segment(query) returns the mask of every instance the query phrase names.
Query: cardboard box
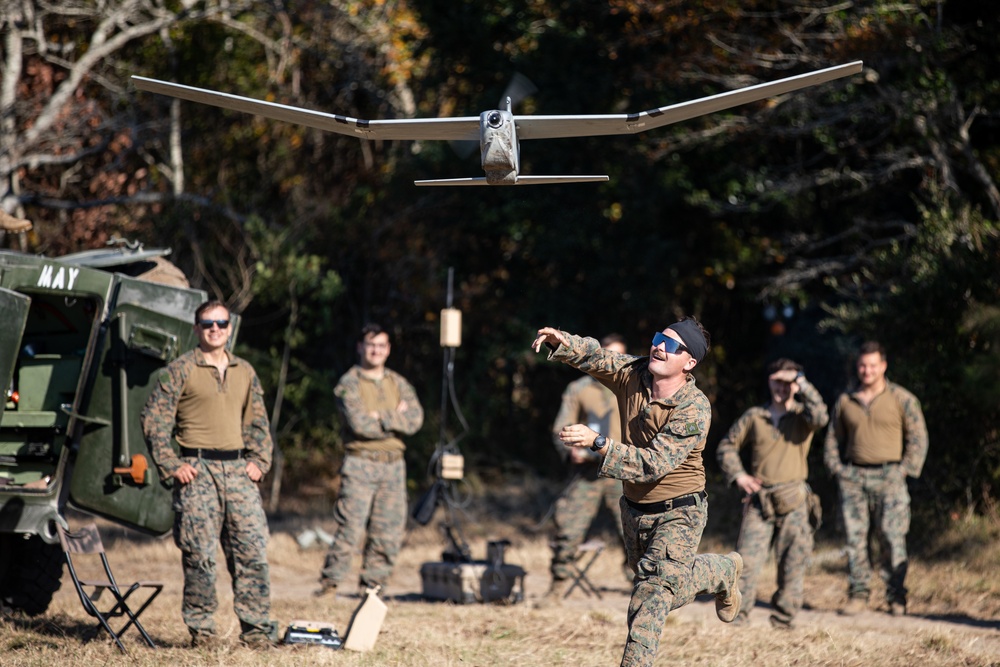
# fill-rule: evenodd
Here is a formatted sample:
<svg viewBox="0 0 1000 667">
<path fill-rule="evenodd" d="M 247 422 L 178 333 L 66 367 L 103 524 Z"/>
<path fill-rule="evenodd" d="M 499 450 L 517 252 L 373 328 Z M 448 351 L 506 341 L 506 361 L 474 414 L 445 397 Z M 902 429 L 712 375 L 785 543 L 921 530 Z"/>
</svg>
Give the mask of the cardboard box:
<svg viewBox="0 0 1000 667">
<path fill-rule="evenodd" d="M 377 595 L 378 589 L 367 589 L 363 601 L 356 609 L 350 621 L 343 645 L 344 649 L 355 651 L 367 651 L 373 648 L 387 612 L 387 606 Z"/>
</svg>

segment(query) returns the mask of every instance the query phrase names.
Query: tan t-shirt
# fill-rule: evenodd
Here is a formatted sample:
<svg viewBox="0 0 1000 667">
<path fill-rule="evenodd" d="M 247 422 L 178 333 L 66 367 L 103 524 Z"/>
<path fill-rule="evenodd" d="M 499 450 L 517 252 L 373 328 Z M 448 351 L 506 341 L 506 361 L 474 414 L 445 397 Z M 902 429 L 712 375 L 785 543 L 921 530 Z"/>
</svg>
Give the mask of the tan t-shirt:
<svg viewBox="0 0 1000 667">
<path fill-rule="evenodd" d="M 737 477 L 746 472 L 740 453 L 745 446 L 750 448 L 750 474 L 759 479 L 766 486 L 806 480 L 808 475 L 807 459 L 815 432 L 827 424 L 829 418 L 827 409 L 820 394 L 804 377 L 799 382 L 798 402 L 774 424 L 769 406 L 760 406 L 749 409 L 732 426 L 717 448 L 717 458 L 728 482 L 733 483 Z"/>
<path fill-rule="evenodd" d="M 906 475 L 916 478 L 920 476 L 927 455 L 929 443 L 926 425 L 920 404 L 916 397 L 901 386 L 888 382 L 884 391 L 879 394 L 866 406 L 859 400 L 856 392 L 842 394 L 835 404 L 824 447 L 824 462 L 833 475 L 843 475 L 846 464 L 875 465 L 898 462 Z"/>
<path fill-rule="evenodd" d="M 704 449 L 711 417 L 711 410 L 707 398 L 697 387 L 693 376 L 688 375 L 686 384 L 668 399 L 652 399 L 650 395 L 650 379 L 644 363 L 637 372 L 629 372 L 618 392 L 620 408 L 625 415 L 623 441 L 639 449 L 657 450 L 662 448 L 667 455 L 664 462 L 673 466 L 657 479 L 647 481 L 623 479 L 624 495 L 631 500 L 641 503 L 658 502 L 701 491 L 705 489 Z M 632 466 L 626 462 L 631 457 L 620 450 L 620 446 L 616 442 L 614 450 L 606 454 L 603 471 L 615 477 Z"/>
<path fill-rule="evenodd" d="M 906 416 L 903 406 L 893 393 L 886 390 L 874 397 L 867 407 L 858 400 L 855 394 L 843 394 L 839 400 L 839 419 L 835 426 L 838 435 L 844 438 L 847 461 L 854 464 L 871 465 L 900 462 L 903 456 L 903 452 Z"/>
<path fill-rule="evenodd" d="M 218 370 L 213 366 L 203 362 L 192 365 L 177 404 L 176 421 L 176 440 L 182 447 L 227 450 L 244 449 L 243 433 L 244 425 L 249 423 L 252 418 L 250 401 L 252 376 L 249 365 L 231 357 L 224 381 L 219 378 Z"/>
</svg>

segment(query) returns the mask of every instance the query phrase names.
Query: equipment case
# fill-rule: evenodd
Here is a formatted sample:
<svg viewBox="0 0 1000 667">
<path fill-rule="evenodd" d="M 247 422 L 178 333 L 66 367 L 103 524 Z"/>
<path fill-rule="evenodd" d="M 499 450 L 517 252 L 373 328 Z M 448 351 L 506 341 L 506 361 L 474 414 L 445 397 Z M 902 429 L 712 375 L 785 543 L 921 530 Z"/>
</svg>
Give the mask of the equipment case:
<svg viewBox="0 0 1000 667">
<path fill-rule="evenodd" d="M 487 560 L 468 562 L 430 562 L 422 564 L 420 572 L 422 581 L 423 597 L 434 600 L 446 600 L 464 604 L 483 602 L 500 602 L 515 603 L 523 600 L 525 570 L 516 565 L 502 563 L 497 566 Z"/>
</svg>

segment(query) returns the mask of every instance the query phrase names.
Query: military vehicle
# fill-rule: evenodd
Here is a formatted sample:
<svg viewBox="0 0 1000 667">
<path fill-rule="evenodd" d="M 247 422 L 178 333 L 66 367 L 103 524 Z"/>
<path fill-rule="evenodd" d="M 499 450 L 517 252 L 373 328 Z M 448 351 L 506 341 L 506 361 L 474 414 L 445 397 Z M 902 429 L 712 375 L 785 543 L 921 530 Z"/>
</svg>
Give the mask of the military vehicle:
<svg viewBox="0 0 1000 667">
<path fill-rule="evenodd" d="M 5 388 L 5 404 L 0 416 L 0 605 L 36 616 L 46 610 L 59 585 L 64 567 L 56 529 L 67 507 L 102 517 L 146 534 L 163 535 L 172 530 L 171 486 L 160 481 L 142 433 L 139 415 L 160 368 L 198 343 L 193 328 L 194 311 L 208 296 L 202 291 L 189 288 L 183 275 L 162 258 L 170 251 L 120 243 L 118 247 L 52 258 L 0 250 L 0 387 Z"/>
</svg>

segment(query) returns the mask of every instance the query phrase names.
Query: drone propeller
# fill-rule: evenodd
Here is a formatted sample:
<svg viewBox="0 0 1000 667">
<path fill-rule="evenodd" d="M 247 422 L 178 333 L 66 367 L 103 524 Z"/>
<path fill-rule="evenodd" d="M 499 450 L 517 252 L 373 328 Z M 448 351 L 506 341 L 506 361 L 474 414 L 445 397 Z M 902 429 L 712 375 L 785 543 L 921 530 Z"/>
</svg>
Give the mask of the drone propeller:
<svg viewBox="0 0 1000 667">
<path fill-rule="evenodd" d="M 527 77 L 519 72 L 515 72 L 500 98 L 497 108 L 502 109 L 512 108 L 538 91 L 537 86 Z M 474 151 L 479 149 L 479 142 L 471 140 L 451 140 L 449 144 L 456 154 L 463 159 L 468 157 Z"/>
</svg>

